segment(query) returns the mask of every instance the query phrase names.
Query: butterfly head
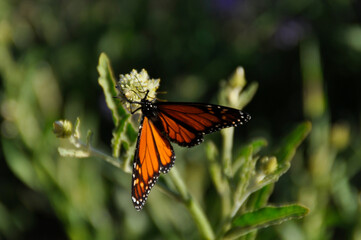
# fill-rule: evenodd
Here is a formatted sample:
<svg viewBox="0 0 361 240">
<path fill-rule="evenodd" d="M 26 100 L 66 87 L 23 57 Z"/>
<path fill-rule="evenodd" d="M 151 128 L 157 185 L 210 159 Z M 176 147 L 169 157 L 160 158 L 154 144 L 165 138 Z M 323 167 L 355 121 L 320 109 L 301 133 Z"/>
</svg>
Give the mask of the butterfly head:
<svg viewBox="0 0 361 240">
<path fill-rule="evenodd" d="M 143 114 L 151 119 L 156 118 L 157 116 L 157 105 L 150 101 L 145 98 L 141 100 L 141 109 Z"/>
</svg>

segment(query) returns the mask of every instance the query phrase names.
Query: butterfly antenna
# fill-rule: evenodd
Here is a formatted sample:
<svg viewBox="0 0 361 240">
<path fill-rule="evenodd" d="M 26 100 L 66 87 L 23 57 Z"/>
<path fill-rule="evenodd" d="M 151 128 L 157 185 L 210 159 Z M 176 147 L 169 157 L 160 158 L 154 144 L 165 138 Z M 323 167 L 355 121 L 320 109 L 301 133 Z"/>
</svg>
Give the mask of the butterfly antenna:
<svg viewBox="0 0 361 240">
<path fill-rule="evenodd" d="M 136 86 L 136 89 L 140 92 L 144 93 L 145 91 L 138 77 L 136 75 L 135 77 L 138 81 L 138 82 L 142 89 L 142 91 L 140 91 Z"/>
<path fill-rule="evenodd" d="M 168 100 L 158 98 L 158 97 L 153 98 L 160 102 L 165 102 Z M 157 94 L 164 94 L 168 93 L 165 91 L 161 91 L 163 92 L 157 92 Z"/>
<path fill-rule="evenodd" d="M 167 102 L 167 100 L 165 99 L 156 98 L 157 101 L 160 102 Z"/>
<path fill-rule="evenodd" d="M 142 85 L 138 77 L 136 75 L 136 80 L 137 78 L 138 82 L 142 89 L 142 91 L 141 91 L 136 87 L 137 90 L 142 93 L 145 93 L 145 95 L 143 99 L 147 99 L 149 92 L 149 90 L 145 90 Z M 136 93 L 139 98 L 142 99 L 137 93 Z"/>
</svg>

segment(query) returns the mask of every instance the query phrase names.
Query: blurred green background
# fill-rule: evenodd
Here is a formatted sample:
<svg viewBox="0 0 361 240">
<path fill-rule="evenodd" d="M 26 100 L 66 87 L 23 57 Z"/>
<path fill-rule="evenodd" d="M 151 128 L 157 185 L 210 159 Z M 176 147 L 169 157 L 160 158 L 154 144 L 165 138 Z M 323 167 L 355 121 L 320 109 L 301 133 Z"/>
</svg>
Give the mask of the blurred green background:
<svg viewBox="0 0 361 240">
<path fill-rule="evenodd" d="M 259 82 L 259 89 L 254 99 L 245 109 L 253 118 L 247 126 L 236 130 L 236 146 L 255 137 L 266 137 L 270 149 L 298 123 L 306 119 L 312 121 L 313 127 L 311 134 L 298 152 L 288 173 L 280 179 L 271 198 L 272 203 L 299 202 L 309 207 L 312 212 L 303 220 L 286 223 L 260 232 L 259 239 L 361 239 L 360 183 L 361 179 L 360 115 L 361 111 L 361 2 L 344 0 L 301 1 L 281 0 L 277 1 L 223 0 L 197 1 L 186 0 L 124 1 L 107 0 L 99 1 L 1 0 L 0 5 L 0 103 L 1 110 L 0 183 L 0 239 L 141 239 L 179 239 L 199 237 L 191 219 L 182 206 L 154 188 L 144 211 L 140 213 L 134 210 L 130 198 L 130 176 L 98 159 L 71 159 L 59 157 L 56 147 L 64 143 L 52 134 L 52 122 L 65 117 L 73 121 L 79 116 L 82 121 L 82 133 L 91 128 L 94 132 L 93 145 L 110 153 L 110 142 L 113 125 L 110 112 L 106 106 L 102 90 L 98 85 L 96 68 L 100 53 L 104 52 L 110 57 L 115 75 L 128 73 L 133 69 L 146 69 L 151 78 L 162 78 L 160 90 L 168 93 L 158 97 L 172 101 L 195 101 L 217 103 L 217 93 L 221 80 L 229 77 L 239 65 L 244 67 L 248 82 Z M 210 211 L 213 196 L 205 163 L 204 146 L 183 150 L 175 146 L 177 163 L 193 193 L 210 197 L 199 201 Z M 219 142 L 218 133 L 208 137 Z"/>
</svg>

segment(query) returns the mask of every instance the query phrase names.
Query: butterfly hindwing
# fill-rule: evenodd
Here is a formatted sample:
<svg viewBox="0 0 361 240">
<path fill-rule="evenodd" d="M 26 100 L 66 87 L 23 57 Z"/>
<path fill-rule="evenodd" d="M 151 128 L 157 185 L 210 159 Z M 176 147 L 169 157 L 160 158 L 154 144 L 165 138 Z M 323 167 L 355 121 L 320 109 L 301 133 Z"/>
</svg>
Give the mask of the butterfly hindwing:
<svg viewBox="0 0 361 240">
<path fill-rule="evenodd" d="M 237 109 L 210 104 L 194 103 L 188 103 L 160 102 L 148 101 L 145 96 L 140 103 L 143 116 L 140 124 L 133 165 L 132 186 L 132 200 L 135 207 L 138 211 L 142 209 L 152 188 L 158 179 L 160 173 L 167 173 L 174 164 L 175 156 L 174 152 L 169 140 L 175 142 L 181 146 L 191 147 L 203 142 L 203 135 L 228 127 L 241 125 L 247 122 L 251 119 L 250 115 Z"/>
<path fill-rule="evenodd" d="M 235 127 L 243 124 L 247 122 L 251 119 L 250 115 L 237 109 L 217 105 L 197 103 L 179 103 L 166 102 L 162 103 L 157 103 L 158 112 L 158 116 L 162 123 L 165 132 L 169 138 L 171 140 L 182 146 L 191 147 L 201 143 L 203 140 L 203 135 L 228 127 L 234 126 Z"/>
<path fill-rule="evenodd" d="M 175 155 L 172 147 L 168 139 L 164 135 L 148 117 L 144 116 L 140 124 L 140 128 L 138 136 L 136 148 L 133 165 L 132 186 L 132 200 L 134 205 L 137 210 L 141 210 L 146 200 L 151 189 L 158 179 L 160 172 L 167 173 L 174 163 Z"/>
</svg>

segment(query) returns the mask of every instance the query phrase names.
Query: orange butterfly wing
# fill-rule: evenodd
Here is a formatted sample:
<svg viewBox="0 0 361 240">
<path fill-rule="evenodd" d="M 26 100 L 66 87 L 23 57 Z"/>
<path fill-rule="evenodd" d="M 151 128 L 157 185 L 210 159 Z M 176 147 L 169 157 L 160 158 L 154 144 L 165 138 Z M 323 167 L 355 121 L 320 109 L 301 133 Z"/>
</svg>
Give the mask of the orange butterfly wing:
<svg viewBox="0 0 361 240">
<path fill-rule="evenodd" d="M 201 143 L 203 140 L 203 135 L 228 127 L 234 126 L 235 127 L 243 124 L 247 122 L 251 119 L 250 115 L 237 109 L 217 105 L 197 103 L 179 103 L 166 102 L 162 103 L 157 103 L 158 111 L 158 116 L 162 123 L 165 132 L 169 138 L 171 140 L 182 146 L 191 147 Z"/>
<path fill-rule="evenodd" d="M 173 149 L 168 140 L 148 117 L 144 116 L 141 122 L 138 137 L 134 159 L 132 181 L 132 200 L 134 205 L 137 210 L 141 210 L 146 200 L 151 189 L 157 181 L 160 172 L 167 173 L 174 163 L 175 157 Z"/>
</svg>

